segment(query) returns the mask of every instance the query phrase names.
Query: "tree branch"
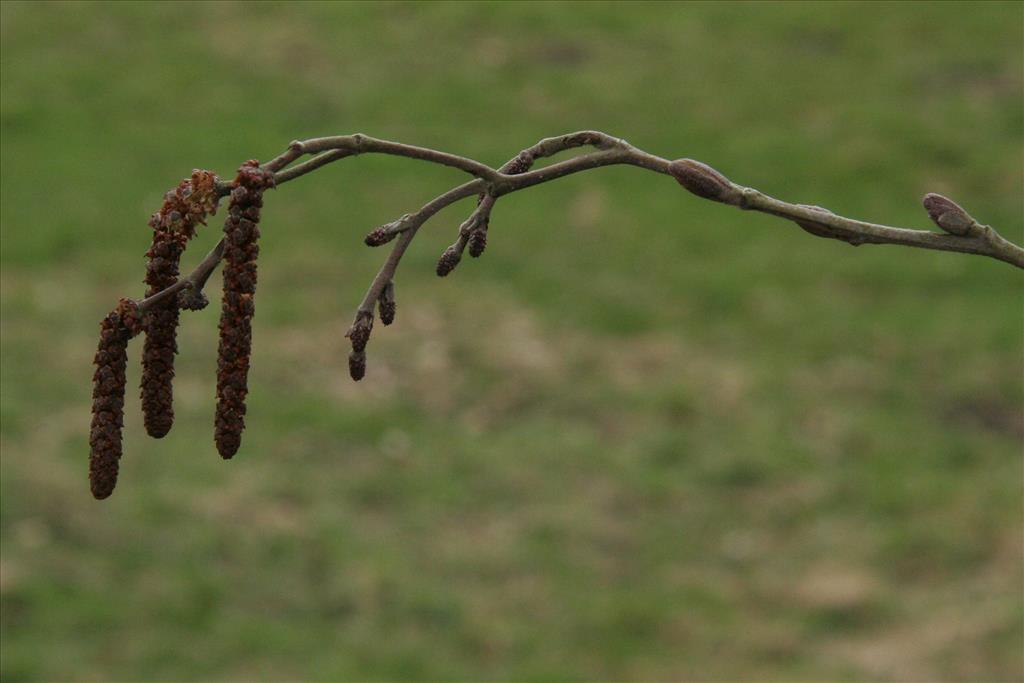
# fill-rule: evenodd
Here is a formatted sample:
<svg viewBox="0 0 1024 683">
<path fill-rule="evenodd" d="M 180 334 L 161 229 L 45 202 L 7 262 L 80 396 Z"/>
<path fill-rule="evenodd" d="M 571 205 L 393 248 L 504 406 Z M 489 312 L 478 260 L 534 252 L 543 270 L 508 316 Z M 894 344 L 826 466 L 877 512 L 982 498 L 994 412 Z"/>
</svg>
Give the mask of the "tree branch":
<svg viewBox="0 0 1024 683">
<path fill-rule="evenodd" d="M 474 194 L 481 196 L 477 210 L 460 227 L 458 240 L 445 251 L 450 267 L 438 274 L 447 274 L 457 263 L 467 242 L 487 223 L 497 198 L 569 175 L 599 167 L 625 164 L 675 177 L 679 183 L 699 197 L 788 219 L 810 234 L 851 244 L 890 244 L 987 256 L 1024 269 L 1024 250 L 963 212 L 968 221 L 956 232 L 933 219 L 944 232 L 887 226 L 844 217 L 820 207 L 784 202 L 752 188 L 733 183 L 716 170 L 700 162 L 687 159 L 672 161 L 647 153 L 618 138 L 596 131 L 582 131 L 543 139 L 525 149 L 496 170 L 475 160 L 449 153 L 370 137 L 362 134 L 316 138 L 292 142 L 285 151 L 262 166 L 274 172 L 277 186 L 296 179 L 335 161 L 360 154 L 378 153 L 415 159 L 452 167 L 474 175 L 475 179 L 448 190 L 418 209 L 372 231 L 365 241 L 374 247 L 399 237 L 356 310 L 356 321 L 372 313 L 375 304 L 394 277 L 403 255 L 421 226 L 441 209 Z M 138 304 L 144 310 L 164 298 L 184 291 L 199 292 L 219 261 L 223 247 L 222 241 L 209 253 L 190 275 Z M 572 149 L 588 146 L 595 150 L 539 169 L 532 168 L 536 161 Z M 229 194 L 232 184 L 223 182 L 217 185 L 220 195 Z M 305 155 L 313 155 L 302 163 L 293 163 Z M 182 305 L 191 298 L 181 295 Z"/>
<path fill-rule="evenodd" d="M 851 244 L 891 244 L 988 256 L 1024 269 L 1024 250 L 978 221 L 952 200 L 937 194 L 926 194 L 922 203 L 930 219 L 942 232 L 887 226 L 843 217 L 821 207 L 788 203 L 733 182 L 711 167 L 691 159 L 666 160 L 599 131 L 581 131 L 538 141 L 496 169 L 467 157 L 356 134 L 291 142 L 283 152 L 261 166 L 254 159 L 243 163 L 233 182 L 218 181 L 211 172 L 197 171 L 166 195 L 163 207 L 149 222 L 154 228 L 154 245 L 148 253 L 147 280 L 151 291 L 177 275 L 180 254 L 194 233 L 195 224 L 216 210 L 218 198 L 230 194 L 224 236 L 190 273 L 138 302 L 123 298 L 102 322 L 93 380 L 93 419 L 90 430 L 90 473 L 93 495 L 105 499 L 114 489 L 121 455 L 127 341 L 144 330 L 150 343 L 156 333 L 166 333 L 159 357 L 146 347 L 142 389 L 144 410 L 150 435 L 159 438 L 165 436 L 173 419 L 171 386 L 178 309 L 201 310 L 209 303 L 202 289 L 222 259 L 226 259 L 221 310 L 215 438 L 221 456 L 231 458 L 240 446 L 246 408 L 257 268 L 260 211 L 266 190 L 303 176 L 337 160 L 368 153 L 388 154 L 443 165 L 468 173 L 474 178 L 447 191 L 415 211 L 372 230 L 364 239 L 369 247 L 396 241 L 360 303 L 346 337 L 350 339 L 349 373 L 357 381 L 366 373 L 366 349 L 377 314 L 384 325 L 393 323 L 397 308 L 394 279 L 400 262 L 420 228 L 438 212 L 462 199 L 477 195 L 477 206 L 459 226 L 456 241 L 444 250 L 436 266 L 437 275 L 446 276 L 458 265 L 466 248 L 474 258 L 484 253 L 491 215 L 501 197 L 576 173 L 605 166 L 624 164 L 670 176 L 697 197 L 787 219 L 811 235 Z M 537 169 L 536 161 L 585 146 L 593 149 Z M 168 273 L 153 285 L 152 273 Z"/>
</svg>

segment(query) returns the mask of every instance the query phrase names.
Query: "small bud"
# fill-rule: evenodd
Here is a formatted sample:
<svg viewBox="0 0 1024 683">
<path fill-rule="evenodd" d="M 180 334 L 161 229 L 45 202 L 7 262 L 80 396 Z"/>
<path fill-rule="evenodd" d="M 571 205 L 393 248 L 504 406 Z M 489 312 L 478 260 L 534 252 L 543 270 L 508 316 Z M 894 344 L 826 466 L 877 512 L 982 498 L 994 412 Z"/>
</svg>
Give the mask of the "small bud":
<svg viewBox="0 0 1024 683">
<path fill-rule="evenodd" d="M 378 300 L 378 310 L 382 324 L 389 325 L 394 322 L 396 311 L 396 302 L 394 292 L 394 283 L 389 280 Z"/>
<path fill-rule="evenodd" d="M 436 272 L 439 277 L 445 277 L 457 266 L 461 259 L 461 241 L 448 247 L 442 254 L 437 264 Z"/>
<path fill-rule="evenodd" d="M 535 159 L 524 150 L 504 165 L 500 170 L 507 175 L 516 175 L 524 173 L 530 169 Z"/>
<path fill-rule="evenodd" d="M 691 159 L 679 159 L 670 163 L 669 170 L 675 179 L 686 189 L 697 196 L 726 203 L 733 203 L 737 193 L 735 186 L 723 175 L 712 167 Z"/>
<path fill-rule="evenodd" d="M 942 229 L 951 234 L 959 236 L 965 236 L 970 234 L 976 222 L 964 209 L 950 199 L 935 193 L 928 193 L 923 199 L 923 205 L 932 221 Z"/>
<path fill-rule="evenodd" d="M 381 246 L 391 241 L 396 235 L 396 234 L 387 230 L 387 225 L 376 228 L 365 236 L 364 243 L 368 246 L 374 247 Z"/>
<path fill-rule="evenodd" d="M 813 235 L 825 238 L 833 238 L 836 236 L 835 231 L 828 226 L 810 221 L 796 220 L 795 223 L 805 231 Z M 824 208 L 813 205 L 798 204 L 797 206 L 830 214 L 834 213 Z"/>
<path fill-rule="evenodd" d="M 365 312 L 360 312 L 356 320 L 345 335 L 350 339 L 353 351 L 358 352 L 364 351 L 371 334 L 374 319 L 372 313 Z"/>
<path fill-rule="evenodd" d="M 366 368 L 366 355 L 364 351 L 352 351 L 349 355 L 349 369 L 351 378 L 355 381 L 359 381 L 365 376 Z"/>
<path fill-rule="evenodd" d="M 811 221 L 795 220 L 794 222 L 805 231 L 816 236 L 841 241 L 855 247 L 860 245 L 869 241 L 866 237 L 841 229 L 834 228 L 825 224 Z M 798 204 L 799 207 L 810 209 L 834 216 L 834 212 L 822 207 L 814 205 Z"/>
<path fill-rule="evenodd" d="M 178 304 L 180 308 L 192 311 L 197 311 L 205 309 L 209 305 L 209 300 L 202 290 L 192 289 L 187 289 L 178 293 Z"/>
<path fill-rule="evenodd" d="M 486 248 L 487 242 L 487 230 L 486 225 L 472 232 L 469 238 L 468 249 L 470 256 L 474 258 L 480 257 Z"/>
</svg>

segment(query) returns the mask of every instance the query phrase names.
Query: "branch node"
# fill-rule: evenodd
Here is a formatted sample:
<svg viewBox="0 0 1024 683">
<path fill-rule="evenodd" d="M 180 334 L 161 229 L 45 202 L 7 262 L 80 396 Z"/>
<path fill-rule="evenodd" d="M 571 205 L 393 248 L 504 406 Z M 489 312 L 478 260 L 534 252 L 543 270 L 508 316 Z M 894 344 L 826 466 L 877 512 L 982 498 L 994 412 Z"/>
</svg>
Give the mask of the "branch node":
<svg viewBox="0 0 1024 683">
<path fill-rule="evenodd" d="M 192 311 L 199 311 L 204 309 L 209 305 L 209 300 L 201 288 L 194 287 L 190 281 L 178 294 L 178 304 L 181 309 Z"/>
</svg>

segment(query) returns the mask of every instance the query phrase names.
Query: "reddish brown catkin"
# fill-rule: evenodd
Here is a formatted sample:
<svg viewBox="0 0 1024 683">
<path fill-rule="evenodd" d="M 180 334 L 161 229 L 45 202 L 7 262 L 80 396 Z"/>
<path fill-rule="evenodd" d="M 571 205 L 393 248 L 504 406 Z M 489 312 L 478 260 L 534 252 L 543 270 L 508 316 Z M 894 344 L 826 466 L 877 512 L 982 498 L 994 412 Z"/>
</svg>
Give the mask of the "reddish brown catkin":
<svg viewBox="0 0 1024 683">
<path fill-rule="evenodd" d="M 397 308 L 395 294 L 395 289 L 393 281 L 389 281 L 378 298 L 378 308 L 379 316 L 383 325 L 390 325 L 394 322 Z"/>
<path fill-rule="evenodd" d="M 92 419 L 90 435 L 90 454 L 89 475 L 92 494 L 97 499 L 104 499 L 110 496 L 116 485 L 122 449 L 122 436 L 127 357 L 126 349 L 129 339 L 141 331 L 142 325 L 136 302 L 128 299 L 121 299 L 117 308 L 110 312 L 101 323 L 100 339 L 94 362 Z"/>
<path fill-rule="evenodd" d="M 275 180 L 272 172 L 261 169 L 257 160 L 249 160 L 240 168 L 230 195 L 229 213 L 224 226 L 225 237 L 223 277 L 223 291 L 217 381 L 217 405 L 215 419 L 215 441 L 219 454 L 226 459 L 232 458 L 240 446 L 246 409 L 247 381 L 251 350 L 251 323 L 254 312 L 254 296 L 257 278 L 256 260 L 258 255 L 259 222 L 263 190 L 274 187 Z"/>
<path fill-rule="evenodd" d="M 190 179 L 183 180 L 175 189 L 166 193 L 163 207 L 151 217 L 149 224 L 154 230 L 152 245 L 147 253 L 146 296 L 151 296 L 171 285 L 178 279 L 180 257 L 187 243 L 195 234 L 196 224 L 205 222 L 205 215 L 215 213 L 219 196 L 216 190 L 217 177 L 212 172 L 195 170 Z M 148 434 L 156 439 L 167 435 L 173 424 L 172 382 L 174 375 L 174 357 L 177 351 L 176 336 L 179 314 L 178 300 L 173 296 L 151 307 L 145 318 L 146 339 L 144 344 L 141 395 L 145 426 Z"/>
<path fill-rule="evenodd" d="M 489 228 L 490 215 L 488 214 L 481 223 L 469 236 L 468 249 L 471 257 L 477 258 L 483 254 L 487 244 L 487 232 Z M 534 160 L 532 156 L 524 151 L 504 164 L 499 170 L 508 175 L 516 175 L 524 173 L 532 167 Z M 481 193 L 478 197 L 477 206 L 481 204 L 486 194 Z"/>
</svg>

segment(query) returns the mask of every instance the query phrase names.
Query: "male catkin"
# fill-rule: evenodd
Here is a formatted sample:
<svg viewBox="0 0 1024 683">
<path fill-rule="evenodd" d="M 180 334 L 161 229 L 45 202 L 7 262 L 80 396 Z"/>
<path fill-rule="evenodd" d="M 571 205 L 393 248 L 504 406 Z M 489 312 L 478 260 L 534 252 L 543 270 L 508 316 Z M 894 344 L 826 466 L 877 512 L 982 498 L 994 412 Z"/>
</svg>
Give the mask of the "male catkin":
<svg viewBox="0 0 1024 683">
<path fill-rule="evenodd" d="M 91 492 L 96 499 L 104 499 L 110 496 L 116 485 L 122 451 L 122 436 L 127 357 L 126 350 L 128 341 L 141 330 L 142 326 L 136 303 L 129 299 L 121 299 L 118 306 L 103 319 L 98 348 L 94 358 L 92 418 L 90 436 L 90 461 L 89 472 Z"/>
<path fill-rule="evenodd" d="M 240 446 L 246 409 L 247 381 L 251 350 L 251 323 L 254 312 L 254 299 L 257 277 L 256 261 L 258 254 L 259 221 L 263 190 L 275 186 L 273 173 L 260 168 L 257 160 L 251 160 L 242 165 L 233 184 L 227 218 L 224 227 L 225 234 L 222 309 L 219 327 L 220 331 L 217 380 L 217 404 L 215 418 L 215 441 L 219 454 L 226 459 L 232 458 Z"/>
<path fill-rule="evenodd" d="M 194 236 L 197 223 L 205 223 L 206 214 L 215 213 L 219 197 L 216 190 L 217 177 L 212 172 L 195 170 L 190 179 L 182 180 L 174 190 L 167 192 L 162 208 L 150 218 L 149 224 L 153 229 L 153 241 L 147 253 L 146 296 L 151 296 L 174 284 L 178 280 L 180 259 L 188 241 Z M 179 318 L 179 306 L 176 299 L 170 298 L 153 306 L 145 315 L 146 340 L 144 345 L 141 396 L 145 427 L 151 437 L 160 438 L 166 435 L 172 427 L 174 418 L 172 384 L 174 373 L 174 358 L 177 351 L 176 335 Z"/>
</svg>

